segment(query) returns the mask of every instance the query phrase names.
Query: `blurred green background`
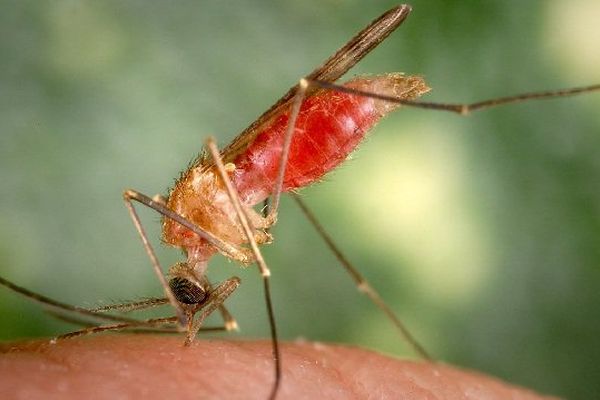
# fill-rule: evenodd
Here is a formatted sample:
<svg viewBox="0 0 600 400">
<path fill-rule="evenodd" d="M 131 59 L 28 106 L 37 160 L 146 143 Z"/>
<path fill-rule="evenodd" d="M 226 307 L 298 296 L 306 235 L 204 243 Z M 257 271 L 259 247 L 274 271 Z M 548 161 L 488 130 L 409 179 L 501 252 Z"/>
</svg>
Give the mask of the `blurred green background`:
<svg viewBox="0 0 600 400">
<path fill-rule="evenodd" d="M 293 84 L 394 2 L 322 1 L 291 2 L 30 1 L 0 2 L 0 274 L 26 287 L 70 303 L 89 306 L 161 293 L 121 199 L 122 189 L 131 187 L 149 194 L 162 193 L 199 150 L 206 136 L 213 133 L 223 146 Z M 600 303 L 600 94 L 568 99 L 516 105 L 483 112 L 466 118 L 421 110 L 402 110 L 385 119 L 345 166 L 302 193 L 342 248 L 434 355 L 452 364 L 480 370 L 537 390 L 574 399 L 589 399 L 600 391 L 600 321 L 598 314 Z M 494 96 L 600 82 L 598 1 L 413 1 L 414 12 L 397 32 L 350 73 L 398 71 L 424 75 L 433 88 L 428 101 L 472 101 Z M 384 316 L 362 297 L 290 200 L 285 198 L 273 244 L 264 249 L 272 271 L 275 308 L 281 337 L 354 344 L 389 353 L 413 357 Z M 268 337 L 259 274 L 217 257 L 209 269 L 214 281 L 236 274 L 244 283 L 227 303 L 243 328 L 240 337 Z M 45 315 L 40 307 L 4 289 L 0 291 L 0 338 L 4 340 L 57 334 L 74 328 Z M 141 212 L 155 244 L 159 236 L 157 214 Z M 160 257 L 165 267 L 180 258 L 178 251 L 161 247 Z"/>
</svg>

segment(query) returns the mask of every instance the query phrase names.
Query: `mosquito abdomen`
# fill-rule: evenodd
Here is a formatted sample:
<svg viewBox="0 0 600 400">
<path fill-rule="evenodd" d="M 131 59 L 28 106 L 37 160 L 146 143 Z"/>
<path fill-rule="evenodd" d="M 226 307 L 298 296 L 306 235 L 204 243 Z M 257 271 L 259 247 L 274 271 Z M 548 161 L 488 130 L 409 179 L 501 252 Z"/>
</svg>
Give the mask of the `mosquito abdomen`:
<svg viewBox="0 0 600 400">
<path fill-rule="evenodd" d="M 308 97 L 302 104 L 296 123 L 283 185 L 283 192 L 303 187 L 317 181 L 344 161 L 358 145 L 370 129 L 384 116 L 395 109 L 398 105 L 369 97 L 327 90 Z M 262 130 L 246 151 L 238 156 L 234 162 L 236 169 L 232 178 L 243 202 L 248 205 L 254 205 L 268 197 L 273 191 L 279 165 L 284 136 L 290 115 L 288 111 L 274 119 L 272 123 Z M 421 77 L 408 76 L 398 73 L 381 75 L 357 77 L 348 82 L 344 86 L 366 92 L 392 96 L 407 100 L 414 99 L 429 90 Z"/>
</svg>

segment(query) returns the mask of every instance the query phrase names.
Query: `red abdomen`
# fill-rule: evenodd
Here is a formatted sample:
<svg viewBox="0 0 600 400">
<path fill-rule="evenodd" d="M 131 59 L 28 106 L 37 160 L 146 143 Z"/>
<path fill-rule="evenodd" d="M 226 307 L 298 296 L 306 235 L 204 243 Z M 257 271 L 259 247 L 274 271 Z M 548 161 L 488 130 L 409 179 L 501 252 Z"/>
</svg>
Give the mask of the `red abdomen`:
<svg viewBox="0 0 600 400">
<path fill-rule="evenodd" d="M 368 97 L 326 90 L 307 98 L 303 103 L 296 123 L 282 190 L 287 191 L 306 186 L 314 182 L 343 162 L 380 118 L 397 107 L 397 105 Z M 289 111 L 274 119 L 270 124 L 264 127 L 250 146 L 234 160 L 236 168 L 232 179 L 245 205 L 253 205 L 263 200 L 272 193 L 277 175 L 284 137 L 289 118 Z M 372 77 L 358 77 L 348 82 L 344 86 L 368 92 L 395 96 L 402 99 L 412 99 L 429 90 L 420 77 L 409 77 L 399 74 L 389 74 Z"/>
</svg>

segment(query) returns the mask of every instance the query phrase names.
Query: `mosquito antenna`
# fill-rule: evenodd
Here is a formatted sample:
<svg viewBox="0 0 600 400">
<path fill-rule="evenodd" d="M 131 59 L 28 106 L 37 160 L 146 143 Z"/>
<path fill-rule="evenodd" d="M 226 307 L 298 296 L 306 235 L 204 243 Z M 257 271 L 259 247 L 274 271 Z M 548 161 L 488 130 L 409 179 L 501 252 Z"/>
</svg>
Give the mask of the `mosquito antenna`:
<svg viewBox="0 0 600 400">
<path fill-rule="evenodd" d="M 535 92 L 526 93 L 484 100 L 468 104 L 425 102 L 399 99 L 395 97 L 378 94 L 359 90 L 328 82 L 317 80 L 310 80 L 309 84 L 321 88 L 378 99 L 411 107 L 446 111 L 466 115 L 472 112 L 507 104 L 523 102 L 531 100 L 540 100 L 571 96 L 581 94 L 593 92 L 600 90 L 600 84 L 549 91 Z"/>
<path fill-rule="evenodd" d="M 168 298 L 148 298 L 139 301 L 105 305 L 100 307 L 90 308 L 88 310 L 95 313 L 100 313 L 112 311 L 129 312 L 138 310 L 152 308 L 170 303 Z"/>
<path fill-rule="evenodd" d="M 263 279 L 265 300 L 271 333 L 272 351 L 275 367 L 275 381 L 268 399 L 275 399 L 277 394 L 281 379 L 281 361 L 275 320 L 270 291 L 269 276 L 270 278 L 270 271 L 257 245 L 250 222 L 240 202 L 239 197 L 229 178 L 215 142 L 215 138 L 209 137 L 205 143 L 208 148 L 214 161 L 220 176 L 224 183 L 239 220 L 242 225 L 256 259 L 257 265 Z"/>
<path fill-rule="evenodd" d="M 364 294 L 378 307 L 383 311 L 411 347 L 421 358 L 432 361 L 433 359 L 419 342 L 414 337 L 394 312 L 384 301 L 377 292 L 357 269 L 352 264 L 346 257 L 320 223 L 312 211 L 308 207 L 298 194 L 290 193 L 291 197 L 295 200 L 301 210 L 335 256 L 354 281 L 359 291 Z"/>
</svg>

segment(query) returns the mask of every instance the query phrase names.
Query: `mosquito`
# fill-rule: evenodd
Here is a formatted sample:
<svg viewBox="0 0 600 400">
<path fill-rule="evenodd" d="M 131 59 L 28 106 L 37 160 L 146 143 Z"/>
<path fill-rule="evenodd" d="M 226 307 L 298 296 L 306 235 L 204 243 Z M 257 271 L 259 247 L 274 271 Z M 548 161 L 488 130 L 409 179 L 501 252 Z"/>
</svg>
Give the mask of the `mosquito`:
<svg viewBox="0 0 600 400">
<path fill-rule="evenodd" d="M 240 286 L 240 278 L 232 277 L 214 286 L 207 277 L 208 263 L 218 253 L 245 266 L 255 263 L 262 278 L 272 346 L 274 379 L 269 398 L 275 398 L 281 382 L 281 360 L 273 304 L 270 292 L 270 270 L 259 247 L 274 240 L 269 230 L 277 222 L 281 195 L 288 192 L 362 292 L 384 313 L 415 353 L 427 360 L 433 359 L 376 291 L 337 246 L 296 191 L 317 181 L 341 164 L 360 143 L 369 130 L 383 117 L 401 106 L 447 111 L 463 115 L 480 110 L 510 103 L 567 96 L 600 90 L 600 85 L 515 95 L 465 104 L 451 104 L 416 101 L 430 90 L 422 77 L 393 73 L 371 76 L 358 76 L 341 85 L 335 82 L 394 31 L 410 15 L 410 5 L 400 5 L 386 12 L 372 22 L 317 68 L 305 77 L 220 152 L 213 137 L 206 140 L 205 149 L 178 178 L 174 186 L 166 196 L 149 196 L 130 188 L 123 193 L 125 204 L 151 263 L 154 272 L 163 288 L 165 297 L 92 309 L 74 307 L 37 294 L 0 278 L 0 284 L 62 312 L 76 313 L 77 317 L 63 317 L 78 323 L 93 325 L 80 330 L 58 336 L 57 340 L 106 331 L 133 330 L 168 332 L 180 331 L 185 333 L 185 345 L 190 344 L 201 330 L 235 330 L 238 324 L 225 306 L 226 299 Z M 164 242 L 183 251 L 187 259 L 172 266 L 165 275 L 133 203 L 139 203 L 162 214 L 162 238 Z M 174 316 L 145 320 L 103 314 L 107 311 L 133 311 L 170 303 L 174 310 Z M 217 310 L 224 321 L 223 327 L 209 328 L 204 326 L 205 319 Z M 87 318 L 106 321 L 100 325 L 88 322 Z M 268 204 L 261 213 L 254 209 L 261 204 Z"/>
</svg>

